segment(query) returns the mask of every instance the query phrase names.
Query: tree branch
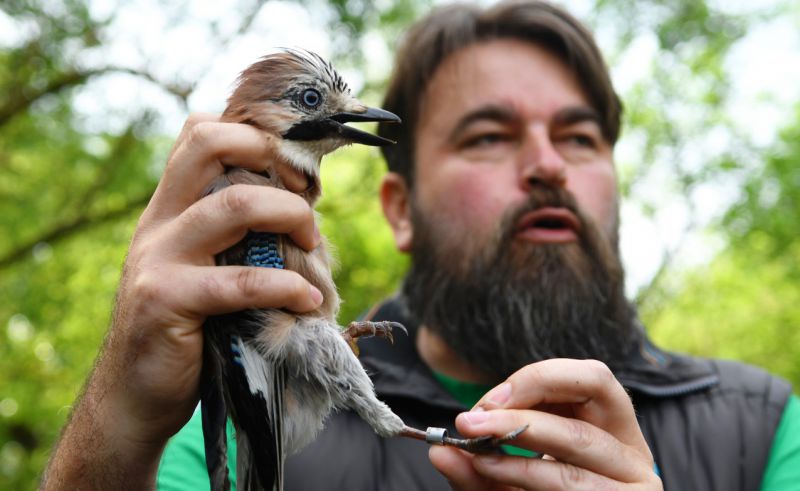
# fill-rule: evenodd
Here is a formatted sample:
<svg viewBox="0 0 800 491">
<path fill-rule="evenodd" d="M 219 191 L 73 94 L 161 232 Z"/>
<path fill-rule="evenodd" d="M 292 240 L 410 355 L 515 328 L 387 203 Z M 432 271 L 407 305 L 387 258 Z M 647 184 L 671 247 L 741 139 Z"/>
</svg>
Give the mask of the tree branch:
<svg viewBox="0 0 800 491">
<path fill-rule="evenodd" d="M 147 71 L 126 67 L 109 66 L 89 70 L 65 72 L 40 89 L 34 90 L 27 94 L 23 90 L 9 98 L 5 104 L 0 106 L 0 128 L 15 116 L 25 111 L 35 102 L 43 96 L 59 92 L 64 89 L 81 85 L 93 77 L 109 73 L 125 73 L 137 76 L 157 85 L 167 92 L 178 98 L 185 107 L 188 99 L 194 89 L 194 84 L 182 85 L 163 82 Z"/>
<path fill-rule="evenodd" d="M 96 71 L 79 72 L 75 71 L 61 74 L 59 78 L 52 80 L 45 86 L 40 89 L 34 91 L 28 95 L 24 95 L 24 91 L 20 91 L 15 97 L 10 97 L 4 105 L 0 107 L 0 126 L 4 125 L 13 117 L 17 114 L 25 111 L 37 100 L 45 95 L 57 92 L 65 88 L 82 84 L 90 77 L 96 74 Z"/>
<path fill-rule="evenodd" d="M 84 214 L 73 219 L 62 223 L 34 238 L 16 247 L 0 257 L 0 269 L 3 269 L 22 259 L 31 252 L 38 243 L 54 243 L 64 240 L 81 231 L 116 220 L 125 216 L 134 210 L 147 204 L 153 192 L 148 192 L 129 201 L 123 207 L 105 211 L 95 215 Z"/>
</svg>

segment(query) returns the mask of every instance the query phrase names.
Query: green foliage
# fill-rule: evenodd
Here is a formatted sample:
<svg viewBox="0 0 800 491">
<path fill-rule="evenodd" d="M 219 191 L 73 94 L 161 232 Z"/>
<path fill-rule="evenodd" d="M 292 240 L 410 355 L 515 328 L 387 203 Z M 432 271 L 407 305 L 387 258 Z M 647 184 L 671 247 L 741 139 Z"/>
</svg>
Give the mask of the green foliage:
<svg viewBox="0 0 800 491">
<path fill-rule="evenodd" d="M 769 153 L 759 172 L 745 184 L 743 197 L 727 214 L 724 222 L 725 228 L 732 237 L 734 246 L 747 247 L 749 242 L 756 241 L 760 243 L 767 241 L 765 253 L 771 257 L 786 257 L 789 271 L 794 278 L 800 277 L 800 268 L 795 261 L 788 261 L 792 256 L 790 251 L 798 245 L 796 238 L 800 225 L 800 106 L 795 108 L 795 124 L 787 128 L 781 133 L 779 143 Z"/>
<path fill-rule="evenodd" d="M 741 201 L 730 209 L 724 219 L 723 233 L 729 237 L 728 247 L 708 266 L 671 276 L 672 288 L 662 289 L 659 296 L 641 312 L 655 339 L 673 348 L 704 356 L 715 356 L 743 360 L 763 367 L 790 380 L 796 387 L 800 387 L 800 303 L 800 290 L 797 286 L 800 279 L 800 243 L 796 238 L 800 223 L 800 109 L 794 123 L 781 132 L 780 139 L 766 157 L 762 170 L 748 181 Z"/>
<path fill-rule="evenodd" d="M 380 179 L 384 172 L 385 164 L 375 149 L 354 146 L 336 153 L 324 160 L 322 166 L 323 197 L 317 208 L 322 215 L 321 231 L 330 241 L 334 248 L 334 255 L 338 260 L 339 266 L 335 271 L 335 279 L 343 301 L 339 317 L 340 324 L 345 325 L 355 319 L 374 303 L 392 293 L 405 270 L 406 260 L 395 251 L 390 230 L 382 215 L 377 197 Z"/>
<path fill-rule="evenodd" d="M 121 264 L 134 223 L 133 218 L 126 221 L 97 227 L 53 246 L 43 244 L 36 248 L 33 257 L 4 270 L 0 280 L 0 294 L 4 300 L 0 312 L 4 322 L 0 337 L 0 443 L 0 486 L 4 489 L 31 489 L 43 467 L 50 449 L 90 368 L 108 323 Z"/>
<path fill-rule="evenodd" d="M 692 272 L 682 279 L 680 292 L 657 306 L 653 305 L 642 314 L 652 336 L 657 343 L 676 350 L 703 356 L 718 357 L 739 360 L 760 366 L 791 381 L 795 387 L 800 387 L 800 328 L 800 291 L 791 271 L 800 256 L 800 246 L 795 242 L 787 252 L 787 257 L 776 258 L 769 254 L 772 239 L 764 235 L 761 240 L 755 240 L 748 248 L 732 248 L 715 259 L 711 265 Z"/>
<path fill-rule="evenodd" d="M 134 114 L 128 127 L 118 134 L 86 131 L 73 110 L 73 92 L 94 74 L 79 70 L 71 61 L 77 51 L 96 45 L 98 24 L 90 19 L 83 2 L 66 2 L 56 8 L 53 3 L 5 2 L 2 9 L 38 34 L 0 51 L 0 230 L 0 320 L 0 489 L 33 488 L 53 442 L 90 367 L 106 327 L 121 264 L 136 214 L 149 197 L 156 180 L 148 166 L 157 140 L 139 138 L 151 117 Z"/>
</svg>

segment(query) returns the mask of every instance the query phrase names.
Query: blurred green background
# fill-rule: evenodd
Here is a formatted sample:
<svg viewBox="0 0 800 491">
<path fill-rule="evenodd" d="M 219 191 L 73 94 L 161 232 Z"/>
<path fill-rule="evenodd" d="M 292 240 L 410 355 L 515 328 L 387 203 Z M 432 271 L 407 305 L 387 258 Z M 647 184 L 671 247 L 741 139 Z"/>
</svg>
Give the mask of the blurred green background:
<svg viewBox="0 0 800 491">
<path fill-rule="evenodd" d="M 92 364 L 108 324 L 126 248 L 137 219 L 156 184 L 172 142 L 189 110 L 220 111 L 238 70 L 274 46 L 300 45 L 332 58 L 366 101 L 378 103 L 396 41 L 410 21 L 431 7 L 428 1 L 372 2 L 361 0 L 236 1 L 209 9 L 210 2 L 3 0 L 0 4 L 0 478 L 0 489 L 34 489 L 51 447 Z M 800 5 L 788 0 L 758 5 L 704 0 L 586 0 L 569 4 L 596 32 L 626 106 L 626 126 L 616 155 L 623 194 L 623 254 L 629 274 L 629 289 L 653 338 L 668 348 L 705 355 L 732 358 L 757 364 L 800 384 L 800 241 L 795 239 L 800 223 L 800 68 Z M 329 157 L 323 166 L 322 229 L 336 247 L 340 265 L 336 276 L 344 301 L 342 323 L 395 289 L 407 262 L 395 250 L 378 206 L 376 190 L 385 165 L 371 149 L 351 148 Z"/>
</svg>

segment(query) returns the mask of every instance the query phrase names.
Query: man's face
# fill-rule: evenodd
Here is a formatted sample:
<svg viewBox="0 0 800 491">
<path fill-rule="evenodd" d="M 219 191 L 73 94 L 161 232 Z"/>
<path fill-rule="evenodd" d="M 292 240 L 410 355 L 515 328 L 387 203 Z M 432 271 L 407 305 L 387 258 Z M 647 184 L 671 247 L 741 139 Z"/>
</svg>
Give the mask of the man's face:
<svg viewBox="0 0 800 491">
<path fill-rule="evenodd" d="M 413 260 L 403 290 L 412 312 L 467 361 L 486 374 L 501 379 L 528 363 L 552 357 L 598 358 L 614 366 L 623 358 L 637 335 L 632 329 L 630 308 L 624 296 L 623 275 L 616 248 L 616 184 L 610 145 L 603 139 L 596 112 L 588 104 L 571 72 L 555 57 L 531 44 L 509 40 L 497 40 L 465 48 L 446 59 L 436 72 L 423 99 L 416 136 L 416 176 L 409 204 L 411 225 L 408 244 Z"/>
<path fill-rule="evenodd" d="M 553 55 L 530 43 L 501 39 L 470 46 L 447 58 L 438 69 L 425 92 L 416 133 L 414 200 L 417 208 L 442 228 L 448 238 L 463 246 L 467 237 L 476 248 L 495 235 L 501 216 L 525 203 L 533 182 L 542 182 L 565 188 L 574 195 L 580 207 L 612 242 L 616 242 L 617 216 L 617 193 L 611 146 L 603 139 L 596 113 L 589 104 L 572 72 Z M 528 224 L 517 236 L 518 240 L 536 243 L 572 242 L 576 235 L 569 233 L 571 217 L 556 215 L 548 222 Z"/>
</svg>

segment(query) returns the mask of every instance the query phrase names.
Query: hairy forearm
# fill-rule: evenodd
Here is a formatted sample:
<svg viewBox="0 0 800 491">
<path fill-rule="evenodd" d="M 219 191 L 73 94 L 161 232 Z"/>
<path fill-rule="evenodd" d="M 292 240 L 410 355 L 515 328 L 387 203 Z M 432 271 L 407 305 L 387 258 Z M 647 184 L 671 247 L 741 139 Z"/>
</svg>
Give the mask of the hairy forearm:
<svg viewBox="0 0 800 491">
<path fill-rule="evenodd" d="M 52 454 L 40 486 L 41 490 L 80 489 L 96 489 L 135 490 L 154 489 L 156 473 L 165 442 L 146 442 L 131 437 L 131 428 L 120 415 L 124 413 L 100 381 L 96 369 L 76 406 Z"/>
</svg>

